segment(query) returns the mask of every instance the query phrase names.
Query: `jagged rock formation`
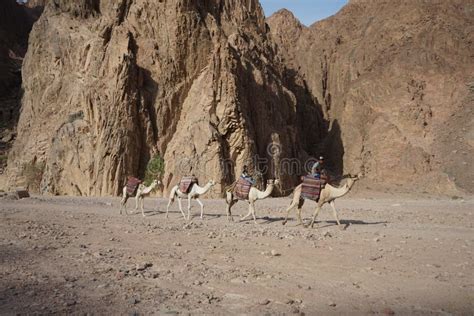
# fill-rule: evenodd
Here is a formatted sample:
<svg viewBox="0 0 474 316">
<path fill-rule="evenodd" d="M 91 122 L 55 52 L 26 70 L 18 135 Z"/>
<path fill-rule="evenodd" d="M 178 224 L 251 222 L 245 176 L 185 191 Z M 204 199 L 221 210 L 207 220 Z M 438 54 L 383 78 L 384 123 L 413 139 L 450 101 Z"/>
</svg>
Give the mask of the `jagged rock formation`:
<svg viewBox="0 0 474 316">
<path fill-rule="evenodd" d="M 9 158 L 8 176 L 11 186 L 26 181 L 25 167 L 38 171 L 41 192 L 56 194 L 99 195 L 118 194 L 127 175 L 143 175 L 146 165 L 152 154 L 158 153 L 164 158 L 166 166 L 164 180 L 165 192 L 185 174 L 193 173 L 204 181 L 212 178 L 218 183 L 213 196 L 220 194 L 224 186 L 232 182 L 244 163 L 263 169 L 266 178 L 279 177 L 289 186 L 296 178 L 274 167 L 284 158 L 304 159 L 314 153 L 313 145 L 322 139 L 325 128 L 320 108 L 305 88 L 297 74 L 285 72 L 285 68 L 275 59 L 274 47 L 268 39 L 267 28 L 258 0 L 168 1 L 142 0 L 86 0 L 76 1 L 56 0 L 47 2 L 45 9 L 30 35 L 30 44 L 23 68 L 25 92 L 18 129 L 18 136 Z M 252 160 L 257 155 L 267 161 Z"/>
<path fill-rule="evenodd" d="M 3 174 L 6 163 L 5 158 L 15 136 L 14 130 L 18 117 L 22 92 L 21 87 L 22 80 L 21 71 L 22 62 L 28 46 L 28 35 L 36 18 L 31 13 L 31 9 L 19 4 L 14 0 L 3 0 L 0 6 L 0 178 L 0 188 L 3 188 Z"/>
<path fill-rule="evenodd" d="M 33 24 L 34 20 L 30 18 L 28 11 L 24 6 L 17 4 L 15 0 L 5 0 L 0 7 L 0 122 L 6 124 L 13 120 L 17 114 L 18 102 L 21 84 L 21 68 L 22 60 L 26 52 L 28 41 L 28 35 Z"/>
<path fill-rule="evenodd" d="M 352 0 L 337 15 L 307 27 L 302 26 L 289 11 L 283 10 L 268 19 L 273 39 L 277 43 L 280 56 L 289 67 L 303 76 L 311 92 L 323 106 L 324 117 L 331 122 L 330 132 L 322 145 L 341 170 L 352 171 L 359 169 L 364 171 L 373 188 L 379 188 L 384 184 L 399 186 L 404 191 L 455 192 L 459 189 L 474 193 L 474 123 L 473 88 L 474 76 L 474 1 L 449 0 L 445 1 L 401 0 L 390 1 Z"/>
</svg>

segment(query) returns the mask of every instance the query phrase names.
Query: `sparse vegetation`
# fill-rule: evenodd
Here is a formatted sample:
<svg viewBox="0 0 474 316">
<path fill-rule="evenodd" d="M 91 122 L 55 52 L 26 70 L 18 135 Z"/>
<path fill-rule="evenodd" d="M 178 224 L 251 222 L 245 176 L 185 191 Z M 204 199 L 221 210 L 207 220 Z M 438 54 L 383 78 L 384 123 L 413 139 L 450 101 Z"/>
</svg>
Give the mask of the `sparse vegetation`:
<svg viewBox="0 0 474 316">
<path fill-rule="evenodd" d="M 158 154 L 157 154 L 149 160 L 145 174 L 144 184 L 148 186 L 149 185 L 156 179 L 161 179 L 164 173 L 165 165 L 164 159 Z"/>
</svg>

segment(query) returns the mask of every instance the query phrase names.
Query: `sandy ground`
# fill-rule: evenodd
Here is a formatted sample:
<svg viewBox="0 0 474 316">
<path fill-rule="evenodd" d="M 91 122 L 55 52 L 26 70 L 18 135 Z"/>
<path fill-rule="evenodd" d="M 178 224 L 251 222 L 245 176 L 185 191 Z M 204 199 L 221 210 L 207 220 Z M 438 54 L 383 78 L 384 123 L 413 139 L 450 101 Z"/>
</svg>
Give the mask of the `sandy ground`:
<svg viewBox="0 0 474 316">
<path fill-rule="evenodd" d="M 251 221 L 238 222 L 238 216 L 247 212 L 247 204 L 239 202 L 234 208 L 235 223 L 226 222 L 224 200 L 205 200 L 205 216 L 202 221 L 198 216 L 199 206 L 193 203 L 193 222 L 187 227 L 175 203 L 169 219 L 165 219 L 166 200 L 149 198 L 145 203 L 147 218 L 137 214 L 129 216 L 118 215 L 119 198 L 34 197 L 18 201 L 0 200 L 0 314 L 128 314 L 307 314 L 390 314 L 441 315 L 448 314 L 469 315 L 474 313 L 474 199 L 398 198 L 389 196 L 371 199 L 347 196 L 336 202 L 345 230 L 335 226 L 329 206 L 325 206 L 319 218 L 318 227 L 310 230 L 297 225 L 294 212 L 286 227 L 281 224 L 289 198 L 270 199 L 257 202 L 258 226 Z M 306 203 L 303 216 L 308 220 L 314 208 L 314 203 Z M 129 201 L 129 209 L 133 208 L 133 201 Z"/>
</svg>

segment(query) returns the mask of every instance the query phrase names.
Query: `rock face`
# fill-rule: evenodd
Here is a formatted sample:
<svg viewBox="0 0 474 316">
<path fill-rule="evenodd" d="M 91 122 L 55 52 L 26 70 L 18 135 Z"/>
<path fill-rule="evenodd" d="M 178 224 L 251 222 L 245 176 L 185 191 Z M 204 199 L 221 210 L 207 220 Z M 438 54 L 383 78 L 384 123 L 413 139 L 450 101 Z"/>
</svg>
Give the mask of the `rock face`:
<svg viewBox="0 0 474 316">
<path fill-rule="evenodd" d="M 0 8 L 0 121 L 3 125 L 7 125 L 17 116 L 20 90 L 21 86 L 21 67 L 22 61 L 27 49 L 28 41 L 28 36 L 34 21 L 30 16 L 27 8 L 19 4 L 14 0 L 4 0 Z"/>
<path fill-rule="evenodd" d="M 275 167 L 281 160 L 289 158 L 301 160 L 315 154 L 315 146 L 325 135 L 325 127 L 320 107 L 312 97 L 297 74 L 289 73 L 275 57 L 274 47 L 268 39 L 268 30 L 258 0 L 167 1 L 147 0 L 84 0 L 76 1 L 56 0 L 47 2 L 45 9 L 30 35 L 30 44 L 23 68 L 24 95 L 17 139 L 9 157 L 8 176 L 11 185 L 39 180 L 40 192 L 55 194 L 106 195 L 119 193 L 127 175 L 143 176 L 148 160 L 157 153 L 165 160 L 164 191 L 177 183 L 182 175 L 193 173 L 203 182 L 213 178 L 218 184 L 211 195 L 217 196 L 236 178 L 244 163 L 263 172 L 265 178 L 280 177 L 288 186 L 296 182 L 296 174 L 290 175 Z M 34 170 L 31 178 L 25 170 Z"/>
<path fill-rule="evenodd" d="M 327 137 L 322 143 L 324 150 L 340 170 L 352 171 L 361 169 L 377 189 L 385 184 L 398 187 L 406 191 L 455 193 L 459 189 L 474 193 L 474 118 L 474 1 L 450 0 L 446 1 L 400 0 L 390 1 L 352 0 L 337 15 L 304 28 L 288 11 L 283 10 L 268 19 L 273 39 L 278 44 L 278 53 L 289 67 L 303 76 L 314 97 L 323 105 L 324 116 L 330 123 L 330 130 Z"/>
<path fill-rule="evenodd" d="M 21 70 L 22 62 L 28 46 L 28 36 L 33 24 L 36 19 L 31 10 L 27 7 L 16 3 L 16 0 L 3 0 L 0 9 L 0 188 L 4 188 L 4 169 L 6 165 L 6 157 L 15 135 L 14 130 L 18 117 L 22 93 L 21 86 L 22 81 Z"/>
</svg>

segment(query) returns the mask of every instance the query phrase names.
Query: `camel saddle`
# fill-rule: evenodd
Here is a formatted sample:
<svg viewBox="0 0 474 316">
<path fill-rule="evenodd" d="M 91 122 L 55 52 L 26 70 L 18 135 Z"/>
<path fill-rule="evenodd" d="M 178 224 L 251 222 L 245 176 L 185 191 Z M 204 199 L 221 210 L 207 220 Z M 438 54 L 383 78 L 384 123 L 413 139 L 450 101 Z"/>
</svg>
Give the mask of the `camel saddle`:
<svg viewBox="0 0 474 316">
<path fill-rule="evenodd" d="M 252 183 L 245 179 L 241 177 L 242 178 L 239 178 L 234 188 L 234 195 L 240 200 L 247 200 L 248 198 L 249 192 L 252 185 Z"/>
<path fill-rule="evenodd" d="M 198 179 L 196 177 L 192 176 L 186 176 L 182 178 L 179 185 L 179 189 L 181 192 L 186 194 L 189 193 L 193 185 L 198 183 Z"/>
<path fill-rule="evenodd" d="M 327 180 L 325 177 L 321 177 L 321 179 L 318 179 L 310 175 L 308 176 L 303 176 L 302 179 L 303 181 L 302 186 L 301 197 L 307 199 L 318 201 L 322 190 L 327 182 Z"/>
<path fill-rule="evenodd" d="M 127 181 L 126 188 L 127 188 L 126 190 L 128 195 L 132 196 L 136 195 L 136 194 L 138 187 L 142 182 L 141 180 L 134 177 L 129 176 Z"/>
</svg>

